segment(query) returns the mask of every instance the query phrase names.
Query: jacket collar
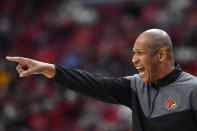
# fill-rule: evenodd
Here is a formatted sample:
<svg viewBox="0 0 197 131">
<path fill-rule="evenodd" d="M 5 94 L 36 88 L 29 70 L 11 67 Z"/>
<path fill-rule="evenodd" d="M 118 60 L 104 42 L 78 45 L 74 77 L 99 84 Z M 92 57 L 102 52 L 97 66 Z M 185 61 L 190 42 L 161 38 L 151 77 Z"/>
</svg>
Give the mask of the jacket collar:
<svg viewBox="0 0 197 131">
<path fill-rule="evenodd" d="M 162 87 L 171 83 L 175 81 L 180 75 L 183 71 L 181 68 L 182 67 L 178 64 L 175 64 L 175 68 L 168 74 L 164 77 L 158 80 L 157 79 L 157 84 L 153 83 L 149 83 L 153 86 L 151 87 L 156 87 L 154 88 L 158 87 Z"/>
</svg>

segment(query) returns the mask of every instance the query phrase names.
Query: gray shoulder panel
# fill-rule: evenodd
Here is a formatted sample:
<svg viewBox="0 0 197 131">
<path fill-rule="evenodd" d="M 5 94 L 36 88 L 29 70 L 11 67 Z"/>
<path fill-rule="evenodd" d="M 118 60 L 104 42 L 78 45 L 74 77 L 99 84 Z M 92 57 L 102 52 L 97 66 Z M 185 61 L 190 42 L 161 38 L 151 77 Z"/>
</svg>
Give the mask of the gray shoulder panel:
<svg viewBox="0 0 197 131">
<path fill-rule="evenodd" d="M 185 72 L 183 72 L 176 81 L 166 86 L 159 89 L 159 93 L 155 101 L 155 107 L 153 112 L 151 116 L 152 118 L 167 114 L 178 112 L 186 110 L 197 110 L 197 105 L 196 101 L 197 95 L 197 78 Z"/>
<path fill-rule="evenodd" d="M 137 74 L 133 74 L 135 75 L 123 77 L 131 81 L 130 86 L 131 87 L 133 91 L 137 93 L 137 86 L 141 83 L 141 79 L 139 75 Z"/>
<path fill-rule="evenodd" d="M 197 101 L 196 103 L 197 95 L 197 78 L 185 72 L 182 72 L 182 73 L 178 78 L 177 80 L 163 87 L 156 89 L 152 87 L 148 84 L 142 82 L 140 76 L 137 74 L 126 78 L 131 80 L 131 87 L 136 93 L 139 99 L 141 107 L 144 113 L 144 115 L 148 117 L 150 114 L 150 118 L 158 117 L 164 115 L 176 112 L 178 112 L 190 109 L 193 110 L 197 110 Z"/>
</svg>

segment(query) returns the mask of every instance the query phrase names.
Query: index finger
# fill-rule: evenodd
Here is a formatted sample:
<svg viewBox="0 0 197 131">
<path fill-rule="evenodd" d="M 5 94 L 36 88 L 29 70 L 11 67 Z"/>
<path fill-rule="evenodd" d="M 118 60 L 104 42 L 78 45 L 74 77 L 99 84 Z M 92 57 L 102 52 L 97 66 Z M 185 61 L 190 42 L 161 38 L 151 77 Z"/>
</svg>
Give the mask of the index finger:
<svg viewBox="0 0 197 131">
<path fill-rule="evenodd" d="M 7 56 L 6 58 L 7 60 L 14 61 L 20 63 L 25 63 L 26 59 L 22 57 L 11 57 Z"/>
</svg>

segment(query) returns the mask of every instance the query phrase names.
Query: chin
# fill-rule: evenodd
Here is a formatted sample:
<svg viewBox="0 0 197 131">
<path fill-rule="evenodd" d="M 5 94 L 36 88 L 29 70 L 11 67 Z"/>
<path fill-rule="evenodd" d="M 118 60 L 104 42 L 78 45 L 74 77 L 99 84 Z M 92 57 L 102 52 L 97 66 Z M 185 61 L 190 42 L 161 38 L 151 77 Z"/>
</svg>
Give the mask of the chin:
<svg viewBox="0 0 197 131">
<path fill-rule="evenodd" d="M 141 80 L 145 83 L 148 83 L 150 81 L 146 78 L 142 78 L 141 76 Z"/>
<path fill-rule="evenodd" d="M 149 83 L 149 81 L 147 81 L 141 80 L 145 83 Z"/>
</svg>

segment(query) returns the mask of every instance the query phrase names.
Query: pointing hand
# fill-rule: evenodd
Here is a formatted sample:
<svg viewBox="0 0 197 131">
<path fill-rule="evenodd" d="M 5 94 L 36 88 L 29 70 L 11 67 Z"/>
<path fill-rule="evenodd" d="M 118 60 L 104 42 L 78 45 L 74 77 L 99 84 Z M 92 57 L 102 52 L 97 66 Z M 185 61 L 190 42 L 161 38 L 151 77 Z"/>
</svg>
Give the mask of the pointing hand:
<svg viewBox="0 0 197 131">
<path fill-rule="evenodd" d="M 42 62 L 27 58 L 19 57 L 6 57 L 7 60 L 18 62 L 18 64 L 16 68 L 17 72 L 18 72 L 20 77 L 24 77 L 29 76 L 33 74 L 42 74 L 46 76 L 48 78 L 53 78 L 55 75 L 55 66 L 52 64 L 50 64 Z"/>
</svg>

